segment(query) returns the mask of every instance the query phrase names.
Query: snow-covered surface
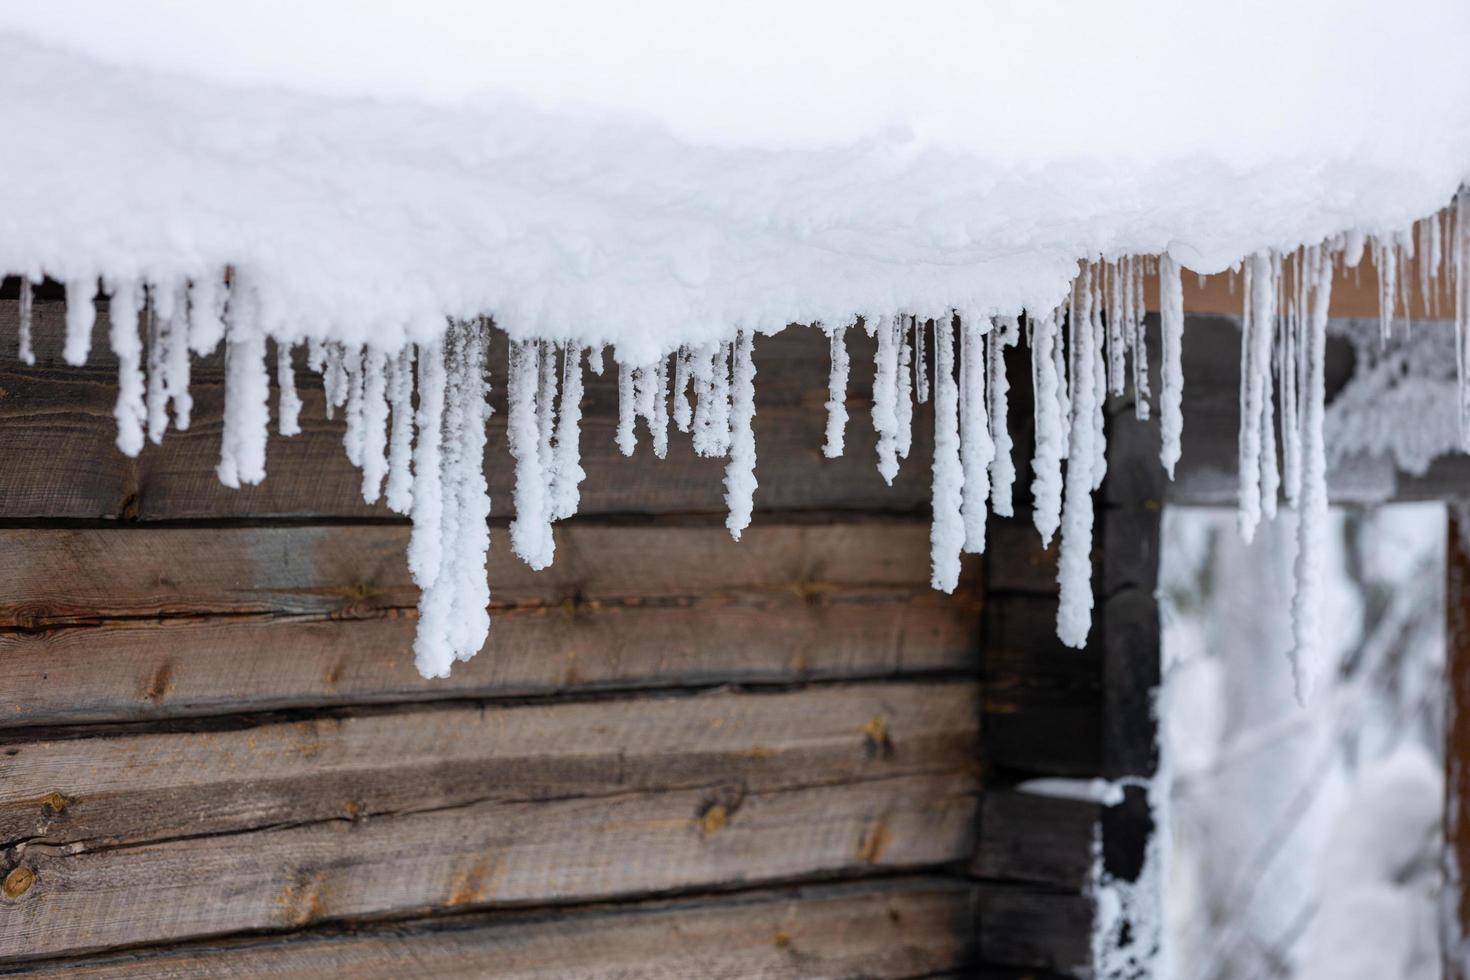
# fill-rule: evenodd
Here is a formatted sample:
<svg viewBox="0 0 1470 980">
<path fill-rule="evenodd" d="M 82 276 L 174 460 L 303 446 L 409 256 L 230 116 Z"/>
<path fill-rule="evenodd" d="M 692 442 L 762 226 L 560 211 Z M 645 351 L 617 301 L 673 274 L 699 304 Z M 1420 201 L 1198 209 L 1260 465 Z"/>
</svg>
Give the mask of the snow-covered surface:
<svg viewBox="0 0 1470 980">
<path fill-rule="evenodd" d="M 1304 514 L 1293 664 L 1303 698 L 1320 672 L 1317 577 L 1325 508 L 1320 351 L 1333 271 L 1372 249 L 1388 327 L 1409 286 L 1405 261 L 1420 247 L 1418 289 L 1456 289 L 1461 439 L 1470 427 L 1470 195 L 1442 214 L 1470 171 L 1470 7 L 1460 0 L 1239 1 L 1226 8 L 1145 0 L 1108 4 L 994 2 L 690 5 L 371 3 L 106 3 L 49 1 L 0 6 L 0 107 L 8 142 L 0 160 L 0 270 L 67 284 L 66 360 L 86 362 L 97 285 L 127 317 L 109 336 L 119 357 L 118 448 L 128 454 L 190 423 L 189 357 L 226 344 L 229 380 L 218 478 L 233 487 L 265 479 L 270 365 L 287 372 L 301 343 L 345 423 L 344 452 L 363 471 L 362 496 L 414 517 L 410 564 L 423 591 L 417 662 L 434 675 L 482 647 L 488 628 L 483 450 L 490 323 L 510 336 L 509 443 L 517 464 L 511 547 L 536 569 L 554 560 L 552 522 L 576 512 L 581 372 L 610 346 L 621 388 L 618 447 L 637 452 L 640 426 L 663 457 L 670 418 L 705 456 L 725 457 L 729 531 L 740 536 L 757 494 L 754 349 L 760 336 L 795 322 L 820 324 L 834 337 L 826 453 L 842 448 L 849 326 L 878 334 L 872 419 L 885 480 L 909 462 L 917 404 L 935 400 L 933 584 L 953 589 L 962 553 L 983 550 L 987 512 L 1010 515 L 1018 471 L 1009 430 L 1005 347 L 1028 342 L 1035 390 L 1034 522 L 1044 540 L 1061 530 L 1059 636 L 1080 647 L 1091 631 L 1093 497 L 1107 470 L 1106 398 L 1130 395 L 1140 418 L 1152 412 L 1143 282 L 1158 275 L 1166 308 L 1160 461 L 1172 467 L 1181 431 L 1179 275 L 1245 265 L 1240 527 L 1247 537 L 1275 513 L 1280 489 Z M 284 384 L 276 412 L 282 434 L 298 430 L 299 402 Z M 17 351 L 29 358 L 25 315 Z"/>
</svg>

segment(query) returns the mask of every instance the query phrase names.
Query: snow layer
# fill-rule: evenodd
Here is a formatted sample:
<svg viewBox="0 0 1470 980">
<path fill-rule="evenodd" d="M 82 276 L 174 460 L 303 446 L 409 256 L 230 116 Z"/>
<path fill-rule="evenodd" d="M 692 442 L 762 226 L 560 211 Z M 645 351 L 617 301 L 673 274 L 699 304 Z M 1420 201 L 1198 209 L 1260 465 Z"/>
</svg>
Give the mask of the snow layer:
<svg viewBox="0 0 1470 980">
<path fill-rule="evenodd" d="M 230 264 L 259 284 L 267 333 L 399 345 L 440 332 L 444 319 L 488 314 L 514 336 L 617 343 L 620 359 L 645 364 L 682 342 L 729 338 L 735 326 L 770 332 L 792 322 L 848 323 L 855 312 L 960 308 L 1004 314 L 1056 306 L 1083 256 L 1169 253 L 1192 271 L 1215 271 L 1266 247 L 1285 249 L 1348 229 L 1395 230 L 1443 205 L 1470 168 L 1469 8 L 1456 0 L 1408 0 L 1402 4 L 1245 1 L 1229 12 L 1188 13 L 1160 0 L 1104 5 L 925 2 L 902 12 L 874 3 L 686 9 L 659 2 L 624 11 L 571 1 L 467 11 L 446 1 L 412 6 L 263 3 L 246 18 L 222 2 L 108 4 L 77 1 L 8 4 L 1 8 L 0 101 L 9 139 L 0 170 L 10 204 L 0 222 L 0 266 L 76 281 L 102 273 L 146 281 L 193 279 Z M 1097 111 L 1077 111 L 1083 90 Z"/>
</svg>

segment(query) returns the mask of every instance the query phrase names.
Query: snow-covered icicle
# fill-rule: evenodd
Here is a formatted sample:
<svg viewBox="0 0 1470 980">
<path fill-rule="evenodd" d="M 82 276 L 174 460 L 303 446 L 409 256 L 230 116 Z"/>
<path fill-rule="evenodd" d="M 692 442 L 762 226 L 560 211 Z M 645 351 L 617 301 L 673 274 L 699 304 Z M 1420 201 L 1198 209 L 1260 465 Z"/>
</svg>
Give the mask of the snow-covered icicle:
<svg viewBox="0 0 1470 980">
<path fill-rule="evenodd" d="M 1280 423 L 1282 462 L 1282 491 L 1288 505 L 1295 509 L 1299 504 L 1301 481 L 1301 451 L 1297 365 L 1301 309 L 1297 299 L 1300 284 L 1305 276 L 1304 259 L 1299 251 L 1293 259 L 1294 285 L 1298 287 L 1278 310 L 1279 327 L 1276 346 L 1276 371 L 1280 396 Z"/>
<path fill-rule="evenodd" d="M 680 432 L 690 433 L 693 417 L 693 409 L 689 399 L 689 390 L 691 378 L 690 359 L 692 355 L 689 347 L 680 347 L 674 354 L 675 366 L 673 396 L 673 422 Z"/>
<path fill-rule="evenodd" d="M 954 352 L 952 323 L 941 318 L 935 321 L 934 346 L 934 407 L 935 429 L 931 493 L 932 517 L 930 537 L 931 545 L 931 586 L 947 593 L 953 592 L 957 585 L 961 569 L 961 554 L 968 536 L 965 519 L 963 515 L 965 472 L 961 457 L 961 443 L 959 425 L 959 396 L 954 374 Z"/>
<path fill-rule="evenodd" d="M 1060 327 L 1057 314 L 1053 313 L 1033 322 L 1031 352 L 1033 367 L 1033 395 L 1035 402 L 1035 444 L 1031 490 L 1034 502 L 1033 521 L 1044 546 L 1048 546 L 1060 523 L 1062 492 L 1062 473 L 1061 468 L 1064 418 L 1061 413 L 1058 392 L 1060 384 L 1054 354 Z"/>
<path fill-rule="evenodd" d="M 1262 514 L 1266 520 L 1275 520 L 1281 483 L 1276 450 L 1274 407 L 1274 385 L 1272 369 L 1272 348 L 1277 326 L 1276 303 L 1278 298 L 1281 266 L 1279 255 L 1272 254 L 1270 267 L 1271 311 L 1263 327 L 1259 323 L 1257 329 L 1264 331 L 1258 335 L 1258 363 L 1262 373 L 1261 494 Z"/>
<path fill-rule="evenodd" d="M 21 275 L 18 306 L 17 355 L 20 362 L 32 367 L 35 363 L 32 339 L 33 285 L 28 275 Z"/>
<path fill-rule="evenodd" d="M 387 481 L 385 497 L 388 507 L 397 513 L 408 514 L 412 511 L 414 479 L 412 465 L 414 430 L 413 393 L 414 349 L 412 345 L 405 345 L 388 362 L 388 401 L 391 415 Z"/>
<path fill-rule="evenodd" d="M 1106 338 L 1107 390 L 1113 397 L 1124 394 L 1126 328 L 1123 292 L 1126 278 L 1125 259 L 1113 263 L 1098 263 L 1097 274 L 1099 279 L 1106 278 L 1106 309 L 1104 315 L 1106 323 Z"/>
<path fill-rule="evenodd" d="M 1160 459 L 1171 480 L 1180 457 L 1183 424 L 1182 405 L 1184 379 L 1182 353 L 1184 322 L 1182 288 L 1180 268 L 1167 252 L 1161 255 L 1159 264 L 1162 390 L 1160 399 L 1161 419 L 1161 444 Z"/>
<path fill-rule="evenodd" d="M 926 361 L 926 346 L 927 320 L 922 317 L 915 317 L 913 331 L 914 355 L 913 359 L 914 371 L 914 382 L 916 399 L 919 404 L 927 403 L 930 396 L 930 387 Z"/>
<path fill-rule="evenodd" d="M 515 459 L 514 516 L 510 528 L 512 550 L 535 570 L 543 569 L 551 563 L 554 551 L 546 489 L 547 485 L 544 468 L 548 460 L 542 460 L 537 401 L 542 358 L 539 342 L 510 340 L 509 358 L 507 438 L 511 454 Z M 629 372 L 625 365 L 620 365 L 620 384 Z"/>
<path fill-rule="evenodd" d="M 548 495 L 552 486 L 554 469 L 553 446 L 557 415 L 557 400 L 559 376 L 557 368 L 557 346 L 551 342 L 541 342 L 539 350 L 538 373 L 538 387 L 536 401 L 536 413 L 538 432 L 538 454 L 542 467 Z"/>
<path fill-rule="evenodd" d="M 347 371 L 345 366 L 346 350 L 340 343 L 329 343 L 326 345 L 323 377 L 325 412 L 327 420 L 333 419 L 334 409 L 346 405 L 349 396 L 348 392 L 349 384 Z"/>
<path fill-rule="evenodd" d="M 653 422 L 655 398 L 654 393 L 653 364 L 633 368 L 632 376 L 633 400 L 635 426 L 637 419 L 643 419 L 652 437 L 654 427 Z"/>
<path fill-rule="evenodd" d="M 845 341 L 847 326 L 833 326 L 828 330 L 830 357 L 829 390 L 826 404 L 827 418 L 823 455 L 828 458 L 838 458 L 844 453 L 845 429 L 848 419 L 846 400 L 850 369 L 850 360 Z"/>
<path fill-rule="evenodd" d="M 109 343 L 118 361 L 118 392 L 114 410 L 117 427 L 116 446 L 127 456 L 136 457 L 144 446 L 144 427 L 146 423 L 145 384 L 142 368 L 142 348 L 138 328 L 139 296 L 137 284 L 129 280 L 107 283 L 111 294 L 109 304 Z M 22 279 L 22 293 L 29 292 L 29 282 Z"/>
<path fill-rule="evenodd" d="M 65 285 L 66 300 L 65 323 L 65 338 L 63 356 L 66 363 L 73 366 L 84 366 L 90 353 L 91 336 L 95 321 L 94 297 L 97 291 L 98 281 L 95 275 L 68 280 Z"/>
<path fill-rule="evenodd" d="M 1332 281 L 1332 264 L 1330 256 L 1314 247 L 1308 250 L 1308 266 L 1315 280 L 1311 302 L 1311 311 L 1304 338 L 1306 371 L 1304 379 L 1304 412 L 1302 420 L 1303 461 L 1302 509 L 1298 526 L 1298 551 L 1295 568 L 1296 586 L 1292 604 L 1294 645 L 1290 656 L 1298 703 L 1307 703 L 1323 669 L 1322 640 L 1325 629 L 1322 619 L 1324 561 L 1327 539 L 1327 511 L 1326 460 L 1323 424 L 1325 413 L 1325 335 Z"/>
<path fill-rule="evenodd" d="M 192 410 L 192 397 L 190 393 L 191 371 L 189 347 L 189 298 L 186 284 L 181 283 L 173 287 L 162 286 L 162 293 L 171 297 L 171 307 L 163 318 L 162 336 L 164 340 L 163 360 L 165 393 L 171 406 L 176 431 L 187 431 L 190 425 Z"/>
<path fill-rule="evenodd" d="M 363 365 L 364 349 L 360 347 L 344 348 L 341 362 L 345 378 L 345 427 L 343 441 L 345 452 L 349 462 L 358 467 L 363 467 L 364 429 L 364 388 Z"/>
<path fill-rule="evenodd" d="M 145 396 L 145 404 L 148 440 L 156 445 L 160 444 L 167 429 L 167 397 L 164 337 L 165 325 L 163 319 L 159 314 L 160 289 L 157 285 L 147 288 L 147 299 L 144 313 L 145 335 L 147 340 L 146 363 L 147 374 Z"/>
<path fill-rule="evenodd" d="M 1397 312 L 1398 280 L 1397 250 L 1392 241 L 1387 242 L 1375 237 L 1373 241 L 1372 252 L 1377 274 L 1380 322 L 1380 342 L 1386 344 L 1391 335 L 1392 327 Z"/>
<path fill-rule="evenodd" d="M 1136 257 L 1128 262 L 1130 276 L 1125 307 L 1129 336 L 1128 345 L 1132 355 L 1132 378 L 1136 419 L 1147 421 L 1151 414 L 1151 396 L 1147 331 L 1145 323 L 1145 305 L 1143 290 L 1144 258 Z"/>
<path fill-rule="evenodd" d="M 362 496 L 368 504 L 376 503 L 381 494 L 382 484 L 388 470 L 387 449 L 388 397 L 387 372 L 387 354 L 379 348 L 369 345 L 362 354 L 360 457 L 362 472 Z M 349 425 L 353 416 L 349 407 Z"/>
<path fill-rule="evenodd" d="M 690 351 L 689 360 L 694 402 L 691 426 L 691 442 L 695 453 L 700 456 L 714 455 L 710 446 L 714 360 L 714 350 L 710 347 L 699 347 Z"/>
<path fill-rule="evenodd" d="M 437 532 L 438 566 L 430 584 L 421 591 L 419 625 L 414 644 L 416 666 L 425 677 L 446 676 L 453 661 L 470 659 L 484 643 L 489 631 L 489 591 L 485 568 L 489 542 L 488 520 L 490 503 L 484 475 L 485 424 L 489 414 L 484 373 L 485 322 L 453 323 L 446 336 L 442 393 L 442 437 L 438 459 L 440 512 Z M 428 370 L 420 370 L 420 403 L 436 400 L 430 388 L 441 383 Z M 419 526 L 419 506 L 427 486 L 416 486 L 415 531 Z M 420 415 L 421 444 L 431 431 L 422 424 L 430 420 Z M 429 352 L 423 351 L 421 369 Z"/>
<path fill-rule="evenodd" d="M 963 471 L 961 513 L 964 524 L 963 553 L 984 553 L 990 488 L 988 471 L 996 451 L 990 431 L 986 385 L 986 332 L 989 325 L 988 319 L 975 312 L 965 312 L 960 319 L 960 383 L 958 393 L 960 456 Z M 953 332 L 952 323 L 935 332 Z"/>
<path fill-rule="evenodd" d="M 908 317 L 899 317 L 894 324 L 898 335 L 897 343 L 898 351 L 897 389 L 895 399 L 895 414 L 897 422 L 896 437 L 896 449 L 900 459 L 907 459 L 912 447 L 913 391 L 913 377 L 911 371 L 912 350 L 911 333 L 907 328 Z"/>
<path fill-rule="evenodd" d="M 711 404 L 708 437 L 709 455 L 720 457 L 726 456 L 730 452 L 732 437 L 731 375 L 734 342 L 716 345 L 712 365 L 712 384 L 709 392 Z"/>
<path fill-rule="evenodd" d="M 1101 317 L 1102 301 L 1100 274 L 1102 268 L 1100 263 L 1093 277 L 1090 316 L 1092 326 L 1091 357 L 1093 376 L 1092 418 L 1093 428 L 1092 451 L 1092 490 L 1099 489 L 1106 474 L 1107 462 L 1105 447 L 1105 404 L 1107 396 L 1107 370 L 1105 344 L 1105 326 Z"/>
<path fill-rule="evenodd" d="M 188 290 L 189 324 L 188 331 L 188 347 L 196 354 L 202 357 L 209 356 L 217 349 L 225 334 L 224 319 L 228 294 L 224 282 L 220 279 L 207 276 L 189 283 Z"/>
<path fill-rule="evenodd" d="M 560 410 L 558 414 L 552 472 L 549 514 L 551 520 L 562 520 L 575 514 L 579 505 L 579 487 L 586 474 L 580 463 L 580 435 L 581 405 L 584 388 L 582 370 L 582 348 L 570 341 L 564 349 Z"/>
<path fill-rule="evenodd" d="M 1456 341 L 1461 445 L 1465 452 L 1470 452 L 1470 187 L 1461 188 L 1455 202 L 1454 235 L 1451 244 L 1450 260 L 1453 264 L 1455 335 Z"/>
<path fill-rule="evenodd" d="M 618 422 L 616 432 L 616 445 L 623 456 L 631 456 L 636 448 L 636 434 L 635 430 L 636 402 L 633 369 L 630 365 L 619 362 L 617 366 L 618 372 Z"/>
<path fill-rule="evenodd" d="M 295 372 L 292 356 L 292 345 L 288 342 L 277 339 L 275 343 L 277 356 L 276 365 L 277 386 L 279 391 L 278 402 L 278 433 L 283 436 L 293 436 L 301 433 L 299 419 L 302 403 L 296 387 Z"/>
<path fill-rule="evenodd" d="M 216 473 L 223 484 L 232 488 L 260 483 L 264 479 L 269 419 L 269 378 L 266 363 L 265 338 L 254 318 L 255 298 L 243 292 L 238 292 L 226 344 L 226 384 L 224 422 L 221 443 L 221 459 Z"/>
<path fill-rule="evenodd" d="M 1263 340 L 1269 351 L 1269 331 L 1274 294 L 1270 273 L 1270 259 L 1266 253 L 1256 253 L 1246 262 L 1241 351 L 1241 370 L 1239 448 L 1239 497 L 1237 521 L 1241 536 L 1247 543 L 1251 541 L 1261 516 L 1262 421 L 1264 410 L 1266 368 L 1261 364 Z"/>
<path fill-rule="evenodd" d="M 897 431 L 898 351 L 896 340 L 895 318 L 876 317 L 868 321 L 877 339 L 871 415 L 877 440 L 878 469 L 887 484 L 891 484 L 898 471 L 897 452 Z"/>
<path fill-rule="evenodd" d="M 588 348 L 588 368 L 594 376 L 602 377 L 604 370 L 604 346 L 599 344 Z"/>
<path fill-rule="evenodd" d="M 417 369 L 418 406 L 415 415 L 417 435 L 413 449 L 412 529 L 407 556 L 408 567 L 416 584 L 425 590 L 434 584 L 440 569 L 443 545 L 442 538 L 443 498 L 441 464 L 446 381 L 445 356 L 442 341 L 418 346 Z M 424 665 L 420 663 L 420 672 L 424 673 Z"/>
<path fill-rule="evenodd" d="M 744 529 L 750 525 L 753 508 L 753 498 L 757 485 L 755 474 L 756 456 L 753 422 L 755 413 L 754 390 L 755 367 L 753 357 L 754 332 L 747 329 L 738 330 L 732 353 L 731 407 L 729 460 L 726 465 L 724 478 L 725 496 L 728 512 L 726 525 L 734 539 L 738 541 Z"/>
<path fill-rule="evenodd" d="M 668 449 L 669 426 L 667 357 L 661 357 L 651 372 L 652 412 L 649 423 L 651 429 L 652 447 L 656 458 L 663 459 L 667 457 Z"/>
<path fill-rule="evenodd" d="M 1009 434 L 1008 413 L 1008 399 L 1009 385 L 1006 374 L 1005 349 L 1016 344 L 1020 332 L 1016 317 L 998 317 L 987 338 L 988 380 L 986 388 L 988 397 L 988 416 L 994 444 L 994 453 L 990 468 L 990 484 L 993 510 L 1000 517 L 1013 517 L 1013 488 L 1016 472 L 1012 456 L 1013 444 Z"/>
<path fill-rule="evenodd" d="M 1093 416 L 1100 393 L 1096 390 L 1097 373 L 1092 365 L 1101 359 L 1094 347 L 1098 336 L 1093 326 L 1093 293 L 1091 268 L 1085 263 L 1074 289 L 1070 320 L 1071 414 L 1070 450 L 1066 472 L 1058 573 L 1059 591 L 1057 634 L 1062 643 L 1075 648 L 1084 647 L 1090 628 L 1094 600 L 1091 583 L 1092 567 L 1091 555 L 1093 526 L 1092 475 L 1096 433 Z"/>
</svg>

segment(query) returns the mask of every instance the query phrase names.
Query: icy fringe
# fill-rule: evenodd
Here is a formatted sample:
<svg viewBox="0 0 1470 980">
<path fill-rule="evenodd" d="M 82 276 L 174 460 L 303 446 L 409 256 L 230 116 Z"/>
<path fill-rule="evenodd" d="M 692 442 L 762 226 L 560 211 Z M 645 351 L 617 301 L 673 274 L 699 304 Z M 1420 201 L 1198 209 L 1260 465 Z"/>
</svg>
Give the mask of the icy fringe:
<svg viewBox="0 0 1470 980">
<path fill-rule="evenodd" d="M 1145 284 L 1155 278 L 1158 285 L 1161 464 L 1171 477 L 1181 454 L 1184 314 L 1181 266 L 1168 254 L 1083 260 L 1065 298 L 1047 311 L 870 312 L 847 324 L 824 324 L 832 351 L 823 455 L 842 456 L 848 421 L 849 331 L 856 326 L 876 338 L 871 415 L 880 475 L 891 484 L 912 447 L 916 404 L 933 403 L 931 578 L 933 587 L 950 592 L 959 584 L 962 554 L 984 552 L 988 513 L 1012 516 L 1017 472 L 1009 429 L 1010 349 L 1027 342 L 1033 395 L 1032 522 L 1046 546 L 1060 532 L 1058 636 L 1070 646 L 1083 647 L 1091 629 L 1093 496 L 1106 472 L 1105 402 L 1113 397 L 1143 420 L 1152 414 Z M 1470 192 L 1462 190 L 1451 207 L 1404 232 L 1371 236 L 1356 232 L 1290 252 L 1255 253 L 1240 266 L 1242 313 L 1239 527 L 1247 540 L 1282 498 L 1300 514 L 1292 661 L 1298 697 L 1308 697 L 1320 674 L 1321 569 L 1327 500 L 1323 357 L 1333 270 L 1373 260 L 1381 309 L 1379 336 L 1387 344 L 1415 294 L 1428 316 L 1453 312 L 1460 446 L 1470 452 Z M 361 494 L 413 519 L 407 564 L 422 593 L 414 658 L 424 676 L 441 676 L 485 646 L 489 627 L 489 499 L 484 464 L 490 392 L 487 366 L 490 320 L 449 320 L 437 340 L 395 350 L 308 339 L 304 367 L 321 376 L 325 416 L 344 412 L 344 452 L 362 472 Z M 269 354 L 273 352 L 281 436 L 301 432 L 294 336 L 280 334 L 252 282 L 233 274 L 215 279 L 148 282 L 102 278 L 109 314 L 108 340 L 118 360 L 117 445 L 129 457 L 191 421 L 190 358 L 225 347 L 226 398 L 218 477 L 233 488 L 264 480 L 270 405 Z M 616 363 L 619 415 L 615 442 L 624 454 L 636 452 L 640 424 L 656 457 L 667 454 L 670 421 L 701 456 L 725 459 L 726 526 L 737 540 L 751 521 L 755 489 L 755 330 L 739 329 L 722 340 L 677 349 L 649 364 Z M 602 375 L 604 350 L 568 342 L 511 339 L 506 383 L 507 437 L 515 468 L 511 549 L 535 569 L 545 568 L 556 555 L 554 523 L 576 514 L 584 473 L 579 452 L 584 370 Z M 90 349 L 99 279 L 71 277 L 62 355 L 69 364 L 84 364 Z M 17 340 L 20 360 L 33 365 L 31 276 L 20 291 Z M 1418 252 L 1417 278 L 1403 271 Z"/>
</svg>

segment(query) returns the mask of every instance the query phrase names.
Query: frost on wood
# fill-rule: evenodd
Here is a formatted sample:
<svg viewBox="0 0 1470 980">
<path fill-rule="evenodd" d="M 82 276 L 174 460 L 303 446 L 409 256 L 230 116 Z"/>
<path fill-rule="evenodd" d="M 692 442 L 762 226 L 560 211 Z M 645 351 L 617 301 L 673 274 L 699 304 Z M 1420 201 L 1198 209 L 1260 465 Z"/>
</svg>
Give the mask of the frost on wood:
<svg viewBox="0 0 1470 980">
<path fill-rule="evenodd" d="M 147 282 L 107 276 L 70 275 L 63 355 L 71 364 L 85 360 L 97 309 L 107 312 L 108 340 L 118 360 L 117 446 L 129 456 L 191 422 L 190 356 L 224 348 L 226 387 L 218 477 L 233 488 L 264 480 L 270 409 L 270 342 L 277 387 L 277 429 L 283 437 L 301 432 L 294 346 L 305 340 L 304 367 L 320 376 L 328 419 L 342 408 L 343 451 L 362 471 L 362 497 L 412 517 L 408 566 L 422 593 L 414 659 L 425 676 L 440 676 L 481 649 L 489 633 L 489 501 L 485 472 L 490 320 L 449 318 L 397 349 L 350 342 L 281 322 L 258 281 L 233 269 L 228 274 Z M 1171 477 L 1183 451 L 1183 269 L 1167 255 L 1083 258 L 1065 292 L 1027 310 L 869 311 L 851 321 L 876 338 L 871 411 L 880 475 L 890 484 L 910 451 L 917 404 L 933 405 L 934 451 L 930 468 L 932 585 L 947 592 L 959 584 L 962 554 L 983 551 L 989 512 L 1011 516 L 1017 475 L 1006 349 L 1026 343 L 1032 401 L 1031 517 L 1043 545 L 1060 533 L 1058 637 L 1083 647 L 1091 630 L 1094 495 L 1107 471 L 1105 400 L 1128 397 L 1141 420 L 1153 411 L 1144 285 L 1156 274 L 1159 306 L 1160 462 Z M 1242 306 L 1238 527 L 1246 537 L 1273 514 L 1279 497 L 1300 512 L 1292 661 L 1299 696 L 1307 697 L 1319 673 L 1320 579 L 1329 463 L 1346 453 L 1392 447 L 1411 471 L 1451 445 L 1470 448 L 1470 199 L 1462 192 L 1451 209 L 1408 232 L 1352 233 L 1289 250 L 1263 250 L 1244 259 L 1237 292 Z M 756 329 L 743 326 L 720 335 L 705 331 L 673 350 L 614 355 L 618 397 L 617 447 L 627 455 L 638 451 L 638 426 L 646 424 L 654 456 L 669 453 L 670 426 L 688 435 L 696 455 L 723 460 L 727 527 L 737 539 L 752 520 L 756 486 Z M 603 372 L 603 347 L 520 335 L 508 339 L 507 439 L 515 467 L 510 546 L 528 565 L 544 569 L 555 557 L 554 523 L 577 513 L 582 480 L 581 437 L 584 367 Z M 1372 256 L 1382 310 L 1371 340 L 1392 342 L 1340 396 L 1330 417 L 1324 406 L 1325 334 L 1334 266 L 1353 267 Z M 823 456 L 840 456 L 847 442 L 850 326 L 827 326 L 830 360 Z M 1454 334 L 1409 334 L 1396 326 L 1418 290 L 1421 307 L 1453 315 Z M 32 276 L 20 282 L 17 348 L 21 361 L 32 363 Z"/>
</svg>

